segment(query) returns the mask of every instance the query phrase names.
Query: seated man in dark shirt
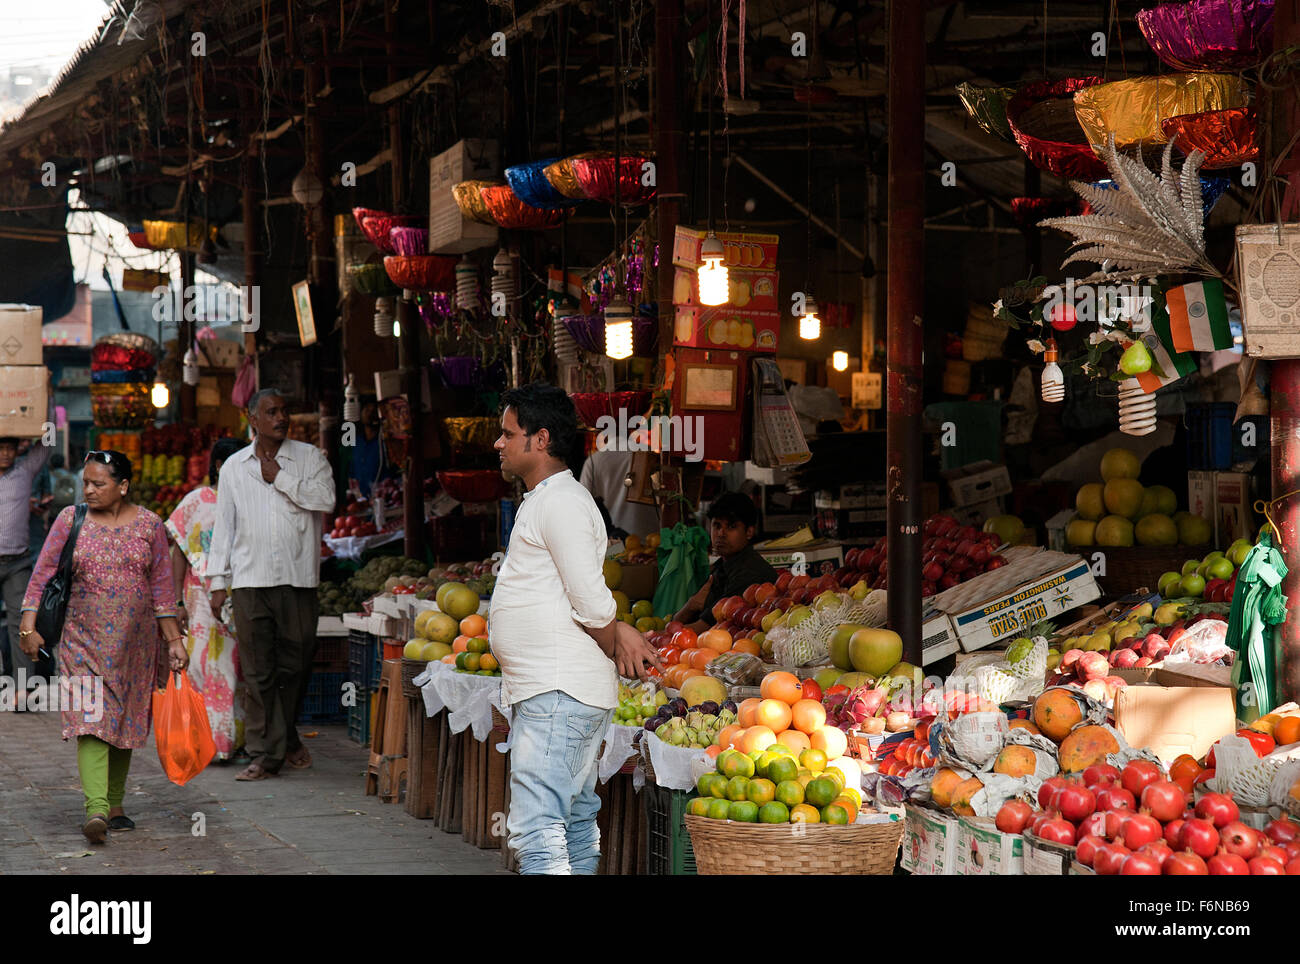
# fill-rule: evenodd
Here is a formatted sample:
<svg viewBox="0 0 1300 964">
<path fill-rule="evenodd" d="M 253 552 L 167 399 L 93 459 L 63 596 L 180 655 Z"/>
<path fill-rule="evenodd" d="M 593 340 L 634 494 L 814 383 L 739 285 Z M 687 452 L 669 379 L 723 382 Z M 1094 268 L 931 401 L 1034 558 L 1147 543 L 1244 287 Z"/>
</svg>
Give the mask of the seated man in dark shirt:
<svg viewBox="0 0 1300 964">
<path fill-rule="evenodd" d="M 715 624 L 711 608 L 721 599 L 741 594 L 751 584 L 776 581 L 777 572 L 751 545 L 757 526 L 757 510 L 749 497 L 740 493 L 730 492 L 722 495 L 710 505 L 708 514 L 713 551 L 719 558 L 713 565 L 710 578 L 673 618 L 697 632 L 703 632 Z"/>
</svg>

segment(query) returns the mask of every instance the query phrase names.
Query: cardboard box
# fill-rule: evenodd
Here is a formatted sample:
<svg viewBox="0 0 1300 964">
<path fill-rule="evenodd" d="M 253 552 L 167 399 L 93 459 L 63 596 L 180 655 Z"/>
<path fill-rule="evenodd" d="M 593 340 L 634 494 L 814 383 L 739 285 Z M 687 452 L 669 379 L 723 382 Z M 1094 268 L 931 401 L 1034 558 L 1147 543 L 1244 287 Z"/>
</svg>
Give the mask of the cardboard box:
<svg viewBox="0 0 1300 964">
<path fill-rule="evenodd" d="M 780 314 L 775 311 L 754 311 L 724 305 L 716 307 L 680 306 L 675 307 L 674 345 L 687 347 L 775 353 L 780 334 Z"/>
<path fill-rule="evenodd" d="M 1218 519 L 1215 497 L 1214 471 L 1190 470 L 1188 474 L 1188 510 L 1191 514 L 1200 516 L 1210 521 L 1211 525 L 1216 526 Z M 1216 532 L 1213 544 L 1219 544 Z"/>
<path fill-rule="evenodd" d="M 968 652 L 985 647 L 999 640 L 1016 635 L 1039 621 L 1050 619 L 1099 597 L 1101 593 L 1087 562 L 1079 559 L 1037 578 L 1025 582 L 1001 599 L 957 613 L 949 613 L 963 650 Z"/>
<path fill-rule="evenodd" d="M 1024 874 L 1039 876 L 1067 876 L 1074 861 L 1076 847 L 1043 841 L 1027 831 L 1023 835 L 1023 849 L 1022 866 Z"/>
<path fill-rule="evenodd" d="M 814 507 L 818 509 L 846 510 L 851 509 L 886 509 L 886 485 L 882 483 L 854 483 L 841 485 L 837 490 L 822 490 L 814 494 Z"/>
<path fill-rule="evenodd" d="M 238 343 L 230 340 L 219 338 L 197 339 L 196 356 L 200 366 L 228 370 L 237 369 L 242 359 L 242 346 Z"/>
<path fill-rule="evenodd" d="M 954 504 L 958 506 L 968 506 L 1010 494 L 1013 488 L 1007 467 L 985 460 L 943 472 L 942 476 L 948 483 Z"/>
<path fill-rule="evenodd" d="M 950 620 L 945 613 L 937 612 L 924 620 L 922 627 L 923 666 L 929 665 L 959 651 L 960 645 Z"/>
<path fill-rule="evenodd" d="M 657 565 L 651 564 L 639 564 L 633 565 L 623 564 L 622 569 L 622 578 L 618 588 L 625 593 L 632 602 L 640 600 L 652 600 L 657 585 L 658 571 Z"/>
<path fill-rule="evenodd" d="M 958 832 L 956 852 L 956 874 L 968 876 L 991 876 L 1024 874 L 1023 861 L 1024 837 L 1019 834 L 1004 833 L 998 830 L 992 817 L 958 817 Z"/>
<path fill-rule="evenodd" d="M 735 311 L 754 312 L 779 312 L 781 307 L 778 301 L 779 287 L 779 273 L 775 270 L 753 270 L 731 267 L 728 272 L 729 288 L 729 298 L 725 306 Z M 675 306 L 701 306 L 698 285 L 698 274 L 695 269 L 675 268 L 673 302 Z"/>
<path fill-rule="evenodd" d="M 1000 498 L 994 498 L 969 505 L 952 508 L 946 512 L 961 525 L 971 525 L 977 528 L 982 527 L 985 520 L 991 517 L 1004 514 L 1004 500 Z"/>
<path fill-rule="evenodd" d="M 774 234 L 741 233 L 736 232 L 715 232 L 716 238 L 724 243 L 724 262 L 729 269 L 776 270 L 779 236 Z M 700 251 L 708 230 L 691 228 L 679 225 L 676 229 L 674 240 L 672 262 L 677 267 L 695 269 L 702 263 Z"/>
<path fill-rule="evenodd" d="M 1081 863 L 1076 858 L 1071 864 L 1068 871 L 1068 875 L 1073 876 L 1085 876 L 1096 875 L 1096 871 L 1089 867 Z"/>
<path fill-rule="evenodd" d="M 823 562 L 829 561 L 833 563 L 833 570 L 842 566 L 843 554 L 842 546 L 823 539 L 809 546 L 797 549 L 784 549 L 768 550 L 763 548 L 763 544 L 756 545 L 755 549 L 769 564 L 776 568 L 788 568 L 796 562 L 795 553 L 802 553 L 802 560 L 808 567 L 808 576 L 814 576 Z M 710 556 L 710 566 L 716 557 Z"/>
<path fill-rule="evenodd" d="M 429 252 L 441 254 L 460 254 L 497 243 L 499 228 L 464 218 L 451 190 L 455 184 L 467 180 L 492 180 L 499 176 L 499 152 L 496 140 L 464 139 L 430 160 L 429 175 L 430 200 L 429 205 Z"/>
<path fill-rule="evenodd" d="M 0 436 L 11 436 L 21 438 L 35 438 L 41 436 L 48 414 L 48 371 L 43 365 L 30 366 L 0 366 Z"/>
<path fill-rule="evenodd" d="M 1219 471 L 1214 473 L 1214 490 L 1215 514 L 1213 518 L 1216 540 L 1215 545 L 1227 545 L 1233 541 L 1244 538 L 1254 542 L 1254 537 L 1258 530 L 1253 509 L 1253 478 L 1250 474 Z"/>
<path fill-rule="evenodd" d="M 1114 712 L 1116 728 L 1132 746 L 1151 750 L 1166 766 L 1181 754 L 1188 753 L 1201 758 L 1215 741 L 1237 729 L 1232 688 L 1211 685 L 1171 686 L 1154 683 L 1132 683 L 1116 693 Z M 1126 670 L 1116 674 L 1127 678 Z"/>
<path fill-rule="evenodd" d="M 958 822 L 956 818 L 932 810 L 928 810 L 909 803 L 905 805 L 905 824 L 901 852 L 901 867 L 913 875 L 951 875 L 955 873 L 958 830 Z"/>
<path fill-rule="evenodd" d="M 38 366 L 42 364 L 42 324 L 43 312 L 41 307 L 15 304 L 0 305 L 0 365 Z"/>
</svg>

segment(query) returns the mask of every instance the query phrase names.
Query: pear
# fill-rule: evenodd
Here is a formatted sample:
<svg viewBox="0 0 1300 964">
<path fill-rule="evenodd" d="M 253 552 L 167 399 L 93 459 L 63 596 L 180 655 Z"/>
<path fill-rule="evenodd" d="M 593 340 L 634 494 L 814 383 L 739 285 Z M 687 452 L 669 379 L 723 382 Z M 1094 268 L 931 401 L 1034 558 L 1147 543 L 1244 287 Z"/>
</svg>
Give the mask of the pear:
<svg viewBox="0 0 1300 964">
<path fill-rule="evenodd" d="M 1145 373 L 1151 369 L 1153 362 L 1151 355 L 1145 344 L 1140 340 L 1133 343 L 1124 351 L 1118 363 L 1120 370 L 1127 375 L 1134 376 Z"/>
</svg>

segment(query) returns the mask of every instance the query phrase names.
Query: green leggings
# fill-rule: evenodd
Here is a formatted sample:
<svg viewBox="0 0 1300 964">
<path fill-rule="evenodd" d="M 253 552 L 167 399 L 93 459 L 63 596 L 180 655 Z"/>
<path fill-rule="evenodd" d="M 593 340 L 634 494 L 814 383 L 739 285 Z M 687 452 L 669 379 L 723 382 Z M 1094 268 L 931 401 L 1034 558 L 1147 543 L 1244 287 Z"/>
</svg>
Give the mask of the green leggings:
<svg viewBox="0 0 1300 964">
<path fill-rule="evenodd" d="M 78 764 L 85 801 L 85 811 L 87 818 L 94 815 L 107 816 L 110 809 L 122 806 L 132 751 L 112 746 L 95 736 L 84 735 L 77 738 L 77 750 Z"/>
</svg>

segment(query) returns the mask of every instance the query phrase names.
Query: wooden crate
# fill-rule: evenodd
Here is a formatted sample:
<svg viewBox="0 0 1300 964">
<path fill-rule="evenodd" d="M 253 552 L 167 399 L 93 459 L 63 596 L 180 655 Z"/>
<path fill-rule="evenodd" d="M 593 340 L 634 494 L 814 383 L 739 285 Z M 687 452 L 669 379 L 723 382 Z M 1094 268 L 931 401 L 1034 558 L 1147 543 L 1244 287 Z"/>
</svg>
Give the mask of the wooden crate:
<svg viewBox="0 0 1300 964">
<path fill-rule="evenodd" d="M 439 717 L 446 717 L 445 709 L 433 717 L 427 716 L 423 696 L 406 698 L 407 712 L 407 784 L 405 798 L 405 811 L 418 819 L 433 819 L 436 815 L 439 749 L 441 729 Z"/>
<path fill-rule="evenodd" d="M 470 738 L 465 743 L 463 756 L 462 785 L 464 799 L 462 832 L 466 842 L 482 849 L 497 849 L 502 847 L 505 834 L 506 759 L 496 748 L 507 738 L 493 730 L 486 741 L 480 742 Z"/>
<path fill-rule="evenodd" d="M 617 773 L 605 784 L 597 784 L 597 793 L 602 802 L 597 821 L 601 836 L 601 856 L 597 873 L 601 875 L 646 875 L 648 868 L 648 832 L 644 808 L 634 787 L 632 774 Z"/>
<path fill-rule="evenodd" d="M 365 791 L 367 795 L 378 795 L 383 803 L 400 803 L 403 785 L 407 782 L 407 710 L 401 692 L 401 660 L 384 661 L 379 686 L 374 695 L 375 725 L 372 730 L 371 751 L 367 771 Z"/>
<path fill-rule="evenodd" d="M 473 742 L 469 733 L 452 734 L 447 721 L 448 714 L 444 711 L 437 716 L 439 733 L 438 738 L 437 773 L 435 788 L 434 813 L 435 825 L 446 833 L 462 833 L 464 795 L 461 788 L 463 764 L 462 760 L 465 744 Z"/>
</svg>

